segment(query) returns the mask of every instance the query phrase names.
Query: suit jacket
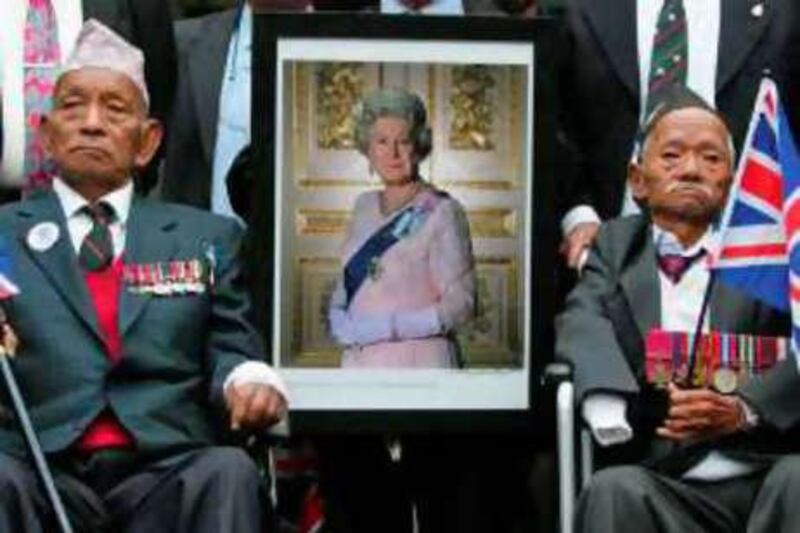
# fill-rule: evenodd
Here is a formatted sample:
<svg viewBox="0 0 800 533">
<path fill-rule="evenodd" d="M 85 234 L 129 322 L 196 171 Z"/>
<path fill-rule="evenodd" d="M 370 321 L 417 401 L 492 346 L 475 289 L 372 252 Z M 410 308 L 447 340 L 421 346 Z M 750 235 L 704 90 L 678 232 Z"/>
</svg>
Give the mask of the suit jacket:
<svg viewBox="0 0 800 533">
<path fill-rule="evenodd" d="M 233 9 L 196 18 L 178 21 L 175 26 L 178 51 L 179 75 L 170 134 L 166 141 L 165 165 L 161 191 L 161 198 L 206 209 L 210 207 L 211 186 L 214 150 L 216 145 L 220 95 L 229 43 L 235 24 L 236 10 Z M 494 0 L 471 0 L 465 3 L 465 9 L 469 12 L 501 13 L 500 8 L 494 6 Z"/>
<path fill-rule="evenodd" d="M 644 383 L 644 340 L 647 333 L 660 324 L 660 292 L 651 225 L 643 215 L 612 220 L 603 226 L 578 284 L 568 298 L 564 312 L 557 320 L 557 356 L 573 363 L 576 399 L 582 401 L 587 393 L 608 391 L 626 396 L 636 439 L 620 454 L 630 460 L 662 459 L 674 453 L 676 448 L 659 439 L 653 439 L 652 429 L 662 421 L 652 409 L 660 396 Z M 713 444 L 752 451 L 777 452 L 772 433 L 792 430 L 800 419 L 800 378 L 793 358 L 789 358 L 760 377 L 752 379 L 738 391 L 761 416 L 762 433 Z M 788 317 L 721 284 L 717 284 L 712 293 L 710 312 L 712 329 L 727 332 L 788 337 L 790 329 Z M 698 452 L 699 448 L 681 450 L 685 452 Z M 691 453 L 692 458 L 697 459 L 700 453 Z"/>
<path fill-rule="evenodd" d="M 463 0 L 463 5 L 465 14 L 476 15 L 510 15 L 503 6 L 501 1 L 496 0 Z"/>
<path fill-rule="evenodd" d="M 176 49 L 174 36 L 170 3 L 163 0 L 82 0 L 84 19 L 96 18 L 113 29 L 143 51 L 145 58 L 145 76 L 150 96 L 150 114 L 168 127 L 167 123 L 174 98 L 177 72 Z M 157 169 L 162 151 L 158 156 L 136 180 L 137 190 L 147 192 L 156 184 L 158 178 Z"/>
<path fill-rule="evenodd" d="M 565 211 L 579 204 L 591 204 L 603 219 L 617 216 L 622 205 L 627 170 L 640 113 L 639 65 L 637 55 L 636 0 L 573 0 L 566 18 L 562 65 L 560 114 L 564 136 L 569 143 L 571 163 L 561 170 L 560 208 Z M 720 0 L 721 17 L 716 80 L 716 104 L 728 123 L 738 151 L 743 141 L 760 81 L 766 69 L 770 70 L 791 105 L 785 107 L 800 134 L 800 109 L 797 95 L 800 88 L 800 28 L 800 8 L 795 0 L 754 1 L 750 0 Z M 763 14 L 755 17 L 752 11 L 756 3 L 763 7 Z"/>
<path fill-rule="evenodd" d="M 213 156 L 216 143 L 220 94 L 230 38 L 234 29 L 236 10 L 229 10 L 202 17 L 180 21 L 176 25 L 175 30 L 179 53 L 179 74 L 171 132 L 167 139 L 164 175 L 161 194 L 164 199 L 187 204 L 206 209 L 210 207 Z"/>
<path fill-rule="evenodd" d="M 21 350 L 14 364 L 18 380 L 45 453 L 67 449 L 105 407 L 110 407 L 125 427 L 132 433 L 141 451 L 159 453 L 172 449 L 206 445 L 216 440 L 215 423 L 223 411 L 222 384 L 234 365 L 263 354 L 259 338 L 247 318 L 251 307 L 243 286 L 237 254 L 242 230 L 233 221 L 187 207 L 134 199 L 128 219 L 124 260 L 127 265 L 206 258 L 210 252 L 215 256 L 215 282 L 202 293 L 159 296 L 131 292 L 129 284 L 123 283 L 119 305 L 119 325 L 122 342 L 122 359 L 113 367 L 106 356 L 101 331 L 65 223 L 63 212 L 55 193 L 46 193 L 0 208 L 0 232 L 9 245 L 20 293 L 5 304 L 9 320 L 20 336 Z M 24 454 L 23 444 L 13 420 L 0 416 L 0 452 Z M 36 246 L 36 239 L 29 237 L 32 228 L 44 222 L 57 223 L 60 236 L 51 247 Z"/>
</svg>

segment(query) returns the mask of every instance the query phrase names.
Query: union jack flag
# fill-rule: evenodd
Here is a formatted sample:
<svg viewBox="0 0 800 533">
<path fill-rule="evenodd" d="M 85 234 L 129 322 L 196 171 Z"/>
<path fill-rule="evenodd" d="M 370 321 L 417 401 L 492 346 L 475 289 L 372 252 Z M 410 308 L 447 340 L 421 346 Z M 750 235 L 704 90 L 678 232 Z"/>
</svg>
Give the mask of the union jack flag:
<svg viewBox="0 0 800 533">
<path fill-rule="evenodd" d="M 786 115 L 781 105 L 776 84 L 766 77 L 761 84 L 744 146 L 720 228 L 720 245 L 713 263 L 719 281 L 736 287 L 753 297 L 774 307 L 792 314 L 792 343 L 795 354 L 800 343 L 800 159 Z"/>
<path fill-rule="evenodd" d="M 13 296 L 19 293 L 19 289 L 16 284 L 12 281 L 12 261 L 5 241 L 0 236 L 0 300 L 4 300 Z"/>
</svg>

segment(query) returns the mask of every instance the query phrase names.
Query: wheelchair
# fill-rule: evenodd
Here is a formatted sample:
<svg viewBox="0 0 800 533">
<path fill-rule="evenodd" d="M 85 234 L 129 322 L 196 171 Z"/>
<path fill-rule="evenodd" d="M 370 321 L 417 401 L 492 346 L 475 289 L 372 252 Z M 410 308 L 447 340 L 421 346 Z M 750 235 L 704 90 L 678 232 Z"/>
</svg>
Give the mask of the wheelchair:
<svg viewBox="0 0 800 533">
<path fill-rule="evenodd" d="M 579 421 L 576 429 L 576 406 L 571 368 L 568 364 L 556 362 L 548 365 L 544 373 L 544 381 L 555 389 L 558 484 L 559 507 L 558 512 L 560 533 L 572 533 L 576 499 L 579 492 L 589 484 L 593 471 L 593 443 L 590 431 Z"/>
</svg>

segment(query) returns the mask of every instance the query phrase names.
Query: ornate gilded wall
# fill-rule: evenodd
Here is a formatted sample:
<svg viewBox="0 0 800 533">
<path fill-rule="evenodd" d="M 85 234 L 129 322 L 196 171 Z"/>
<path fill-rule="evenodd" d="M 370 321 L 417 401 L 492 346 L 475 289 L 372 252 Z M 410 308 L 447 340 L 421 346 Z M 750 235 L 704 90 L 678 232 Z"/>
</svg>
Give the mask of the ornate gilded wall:
<svg viewBox="0 0 800 533">
<path fill-rule="evenodd" d="M 378 186 L 377 179 L 369 176 L 367 160 L 353 148 L 354 110 L 363 94 L 379 87 L 405 87 L 418 93 L 426 103 L 434 134 L 434 151 L 419 167 L 423 176 L 458 199 L 467 208 L 479 276 L 478 314 L 475 320 L 459 332 L 468 367 L 515 367 L 520 365 L 525 254 L 525 230 L 527 219 L 526 181 L 528 177 L 526 155 L 531 144 L 523 118 L 528 112 L 526 79 L 522 68 L 513 66 L 311 62 L 293 62 L 284 68 L 284 82 L 283 191 L 284 227 L 283 281 L 292 308 L 284 310 L 292 319 L 281 322 L 286 343 L 280 352 L 292 355 L 281 363 L 288 366 L 338 366 L 339 351 L 328 336 L 325 319 L 328 299 L 339 273 L 338 250 L 354 199 L 361 192 Z"/>
</svg>

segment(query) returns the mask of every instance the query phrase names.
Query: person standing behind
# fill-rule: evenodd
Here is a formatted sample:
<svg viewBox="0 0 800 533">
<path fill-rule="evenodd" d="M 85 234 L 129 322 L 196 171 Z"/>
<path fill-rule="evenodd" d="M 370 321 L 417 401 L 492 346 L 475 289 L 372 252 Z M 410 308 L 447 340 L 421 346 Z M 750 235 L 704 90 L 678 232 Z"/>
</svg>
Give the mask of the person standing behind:
<svg viewBox="0 0 800 533">
<path fill-rule="evenodd" d="M 741 147 L 761 77 L 769 70 L 792 104 L 800 88 L 800 5 L 794 0 L 759 1 L 751 0 L 572 0 L 566 20 L 560 96 L 563 133 L 572 152 L 572 168 L 563 170 L 559 203 L 563 214 L 562 223 L 563 240 L 561 250 L 569 266 L 576 267 L 596 235 L 600 221 L 637 210 L 625 187 L 626 166 L 631 157 L 637 126 L 650 111 L 651 93 L 661 91 L 673 83 L 685 84 L 718 109 L 729 123 L 736 148 Z M 800 127 L 800 106 L 789 109 L 794 128 Z"/>
<path fill-rule="evenodd" d="M 178 48 L 178 85 L 172 121 L 174 125 L 167 137 L 164 173 L 160 195 L 164 199 L 190 205 L 228 216 L 236 216 L 228 191 L 227 176 L 237 156 L 250 144 L 251 110 L 251 77 L 253 12 L 277 10 L 305 11 L 309 3 L 304 0 L 242 0 L 236 8 L 192 19 L 177 21 L 175 31 Z"/>
<path fill-rule="evenodd" d="M 2 117 L 3 150 L 0 154 L 0 202 L 18 198 L 20 192 L 49 186 L 53 171 L 52 164 L 47 163 L 37 132 L 40 117 L 49 110 L 52 87 L 60 66 L 68 56 L 83 21 L 92 18 L 102 21 L 143 50 L 146 58 L 146 77 L 153 115 L 164 124 L 168 115 L 173 97 L 176 74 L 175 48 L 169 3 L 159 0 L 6 0 L 3 4 L 3 22 L 0 26 L 0 85 Z M 148 190 L 155 182 L 155 162 L 136 185 L 141 190 Z"/>
</svg>

